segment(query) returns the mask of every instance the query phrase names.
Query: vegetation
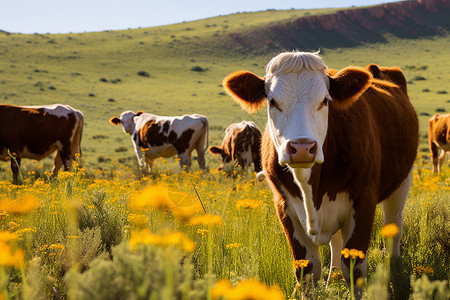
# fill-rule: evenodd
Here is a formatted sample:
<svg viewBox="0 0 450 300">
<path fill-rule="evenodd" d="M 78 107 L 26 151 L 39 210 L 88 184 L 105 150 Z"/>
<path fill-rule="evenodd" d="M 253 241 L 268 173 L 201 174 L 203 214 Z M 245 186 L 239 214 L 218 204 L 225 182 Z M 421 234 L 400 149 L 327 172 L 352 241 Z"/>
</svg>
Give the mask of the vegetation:
<svg viewBox="0 0 450 300">
<path fill-rule="evenodd" d="M 332 284 L 326 290 L 324 281 L 315 286 L 307 275 L 301 285 L 295 285 L 293 263 L 299 268 L 307 262 L 293 262 L 283 231 L 275 215 L 270 192 L 264 184 L 256 184 L 253 174 L 234 173 L 231 177 L 213 170 L 220 164 L 219 159 L 207 157 L 208 171 L 199 172 L 195 163 L 192 173 L 180 173 L 176 159 L 157 160 L 151 175 L 144 174 L 138 169 L 131 143 L 122 130 L 107 121 L 125 110 L 142 110 L 162 115 L 197 113 L 207 116 L 210 122 L 210 144 L 220 144 L 224 130 L 229 123 L 251 118 L 262 129 L 265 123 L 265 112 L 247 116 L 223 91 L 221 80 L 232 71 L 246 69 L 263 76 L 265 63 L 281 48 L 252 49 L 231 43 L 237 33 L 247 34 L 256 28 L 268 31 L 273 25 L 288 24 L 299 17 L 333 13 L 337 10 L 300 10 L 270 11 L 238 14 L 161 27 L 73 34 L 12 34 L 0 31 L 0 99 L 5 103 L 24 105 L 67 103 L 85 113 L 85 128 L 82 142 L 83 154 L 72 172 L 62 172 L 56 180 L 48 178 L 52 157 L 39 162 L 23 161 L 24 185 L 11 186 L 11 170 L 5 162 L 0 167 L 0 209 L 0 295 L 12 299 L 110 299 L 112 294 L 116 299 L 206 299 L 210 296 L 237 297 L 253 291 L 262 291 L 273 299 L 282 293 L 283 297 L 337 298 L 346 299 L 352 297 L 339 272 L 334 272 Z M 426 121 L 435 112 L 447 112 L 450 99 L 445 88 L 450 79 L 450 34 L 422 35 L 416 39 L 386 32 L 381 40 L 348 48 L 332 43 L 320 47 L 325 62 L 332 68 L 373 63 L 385 66 L 399 65 L 409 82 L 409 96 L 419 115 L 420 127 L 420 146 L 414 174 L 414 181 L 405 210 L 401 263 L 390 259 L 385 240 L 380 234 L 382 223 L 381 209 L 377 210 L 371 246 L 367 254 L 368 274 L 364 298 L 385 298 L 389 292 L 399 299 L 438 299 L 448 297 L 450 249 L 448 228 L 450 171 L 446 166 L 440 175 L 432 175 L 427 147 Z M 324 275 L 328 274 L 329 248 L 321 247 Z M 388 279 L 386 272 L 389 268 L 398 275 Z"/>
</svg>

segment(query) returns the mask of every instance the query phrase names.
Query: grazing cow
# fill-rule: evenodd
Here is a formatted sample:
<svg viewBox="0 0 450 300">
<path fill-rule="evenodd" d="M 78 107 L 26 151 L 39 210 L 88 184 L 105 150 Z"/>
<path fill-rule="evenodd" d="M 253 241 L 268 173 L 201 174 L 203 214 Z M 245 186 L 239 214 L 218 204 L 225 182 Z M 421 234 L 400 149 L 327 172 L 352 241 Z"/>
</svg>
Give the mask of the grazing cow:
<svg viewBox="0 0 450 300">
<path fill-rule="evenodd" d="M 450 113 L 448 114 L 437 114 L 432 116 L 428 121 L 428 134 L 429 148 L 432 154 L 433 172 L 436 173 L 440 172 L 440 168 L 441 168 L 445 160 L 446 154 L 448 151 L 450 154 Z M 438 155 L 439 148 L 441 149 L 441 153 L 438 159 Z"/>
<path fill-rule="evenodd" d="M 110 122 L 114 125 L 122 124 L 125 133 L 130 134 L 139 164 L 143 168 L 150 171 L 155 158 L 162 157 L 166 158 L 178 155 L 181 167 L 188 171 L 191 165 L 191 152 L 196 149 L 198 157 L 198 162 L 200 169 L 205 169 L 205 153 L 209 129 L 207 117 L 198 114 L 179 116 L 174 117 L 160 116 L 140 111 L 136 113 L 128 110 L 123 112 L 119 117 L 111 117 Z"/>
<path fill-rule="evenodd" d="M 54 161 L 53 175 L 57 176 L 59 170 L 63 165 L 65 170 L 70 168 L 77 152 L 81 156 L 81 141 L 84 119 L 82 112 L 67 105 L 58 104 L 38 106 L 19 106 L 3 104 L 0 107 L 0 159 L 5 161 L 11 158 L 11 167 L 13 174 L 13 183 L 17 185 L 21 159 L 26 158 L 40 160 L 57 151 L 57 154 Z M 16 158 L 12 160 L 10 154 Z"/>
<path fill-rule="evenodd" d="M 366 68 L 348 67 L 338 71 L 328 69 L 317 53 L 287 52 L 274 57 L 267 65 L 264 79 L 247 71 L 238 71 L 224 79 L 224 86 L 228 93 L 249 112 L 254 112 L 267 102 L 268 110 L 268 123 L 263 135 L 261 148 L 264 173 L 273 193 L 276 210 L 296 260 L 308 259 L 309 263 L 304 272 L 313 274 L 316 281 L 320 278 L 321 268 L 319 245 L 331 243 L 331 266 L 341 267 L 346 278 L 349 282 L 349 258 L 345 259 L 340 255 L 341 248 L 357 249 L 366 253 L 370 242 L 376 204 L 383 201 L 384 224 L 395 223 L 401 230 L 394 240 L 394 255 L 400 256 L 399 244 L 402 227 L 402 213 L 412 180 L 412 169 L 418 147 L 418 122 L 416 113 L 408 98 L 405 78 L 400 69 L 380 67 L 372 64 Z M 365 258 L 356 260 L 355 279 L 366 276 L 367 262 Z M 296 270 L 297 279 L 301 270 Z"/>
<path fill-rule="evenodd" d="M 226 129 L 224 138 L 221 147 L 215 146 L 210 146 L 209 151 L 213 154 L 222 156 L 222 163 L 218 170 L 223 168 L 225 163 L 235 161 L 235 166 L 239 165 L 246 171 L 253 161 L 256 173 L 262 170 L 261 165 L 260 147 L 261 139 L 261 134 L 254 122 L 248 121 L 242 121 L 239 123 L 234 123 L 229 125 Z"/>
</svg>

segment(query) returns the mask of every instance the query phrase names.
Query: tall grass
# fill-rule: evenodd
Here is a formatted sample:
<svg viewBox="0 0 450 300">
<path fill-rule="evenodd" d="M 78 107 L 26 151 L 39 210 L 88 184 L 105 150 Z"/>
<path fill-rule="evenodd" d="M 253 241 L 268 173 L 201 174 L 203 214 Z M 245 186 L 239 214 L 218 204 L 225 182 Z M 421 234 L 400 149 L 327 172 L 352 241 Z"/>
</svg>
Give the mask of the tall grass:
<svg viewBox="0 0 450 300">
<path fill-rule="evenodd" d="M 210 299 L 210 291 L 219 279 L 233 283 L 242 282 L 242 289 L 246 291 L 256 289 L 251 283 L 242 280 L 254 278 L 263 285 L 277 287 L 287 297 L 291 296 L 295 286 L 292 257 L 283 232 L 275 213 L 270 192 L 264 184 L 256 183 L 254 175 L 235 172 L 233 177 L 217 171 L 174 174 L 160 171 L 149 175 L 136 174 L 130 169 L 116 172 L 107 179 L 100 179 L 104 174 L 99 173 L 97 177 L 87 178 L 82 168 L 78 167 L 75 172 L 62 172 L 57 179 L 27 178 L 23 186 L 14 186 L 7 182 L 0 183 L 0 228 L 3 236 L 9 232 L 13 237 L 0 241 L 13 248 L 8 248 L 8 254 L 23 253 L 20 263 L 2 263 L 0 268 L 4 276 L 0 278 L 0 294 L 9 299 L 51 298 L 70 299 L 107 299 L 112 296 L 117 299 Z M 440 175 L 434 175 L 423 164 L 423 158 L 419 156 L 414 173 L 414 181 L 405 210 L 404 229 L 401 246 L 402 262 L 390 261 L 391 269 L 397 274 L 389 279 L 383 273 L 383 264 L 388 260 L 385 241 L 379 234 L 382 224 L 381 210 L 377 209 L 371 246 L 368 252 L 368 273 L 364 297 L 368 299 L 382 298 L 390 293 L 397 299 L 439 299 L 435 298 L 417 298 L 413 295 L 448 295 L 449 265 L 449 196 L 450 170 L 446 167 Z M 327 290 L 323 280 L 315 286 L 307 275 L 302 290 L 304 297 L 349 299 L 351 294 L 336 271 L 330 286 Z M 329 248 L 325 245 L 321 248 L 324 277 L 328 272 Z M 194 217 L 209 216 L 196 223 Z M 162 188 L 157 193 L 148 186 Z M 211 222 L 212 218 L 218 218 L 220 222 Z"/>
</svg>

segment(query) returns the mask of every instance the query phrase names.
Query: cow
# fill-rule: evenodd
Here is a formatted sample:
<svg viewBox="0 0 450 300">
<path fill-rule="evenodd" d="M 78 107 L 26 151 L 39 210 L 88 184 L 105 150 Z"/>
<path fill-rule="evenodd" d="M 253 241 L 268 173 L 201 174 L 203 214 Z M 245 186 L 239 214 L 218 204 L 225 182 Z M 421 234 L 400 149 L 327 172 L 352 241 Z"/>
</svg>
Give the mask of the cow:
<svg viewBox="0 0 450 300">
<path fill-rule="evenodd" d="M 432 154 L 433 173 L 439 173 L 442 166 L 445 160 L 446 154 L 447 152 L 450 153 L 450 113 L 446 114 L 437 114 L 432 116 L 428 121 L 428 134 L 429 148 Z M 438 152 L 441 148 L 441 153 L 438 158 Z"/>
<path fill-rule="evenodd" d="M 82 112 L 73 108 L 69 105 L 57 104 L 37 106 L 20 106 L 5 104 L 0 104 L 0 159 L 4 161 L 11 160 L 11 168 L 13 175 L 13 184 L 18 184 L 18 178 L 21 160 L 25 158 L 37 160 L 40 160 L 57 151 L 52 172 L 54 177 L 56 177 L 60 168 L 64 165 L 64 170 L 68 170 L 72 165 L 77 153 L 81 156 L 81 141 L 84 122 L 84 116 Z"/>
<path fill-rule="evenodd" d="M 225 131 L 225 135 L 223 139 L 221 147 L 215 146 L 210 146 L 209 151 L 215 155 L 221 155 L 222 163 L 219 167 L 219 171 L 224 167 L 225 163 L 231 162 L 235 162 L 235 166 L 240 165 L 245 172 L 253 162 L 255 171 L 259 173 L 262 169 L 261 164 L 260 148 L 261 138 L 261 134 L 254 122 L 248 121 L 242 121 L 238 123 L 233 123 L 228 126 Z"/>
<path fill-rule="evenodd" d="M 295 260 L 305 259 L 310 261 L 304 270 L 305 274 L 313 274 L 314 280 L 319 280 L 321 271 L 319 246 L 330 243 L 331 249 L 331 266 L 341 268 L 346 279 L 349 283 L 349 259 L 340 255 L 343 248 L 360 250 L 365 254 L 369 246 L 377 202 L 382 202 L 384 224 L 396 223 L 400 232 L 394 239 L 394 256 L 400 256 L 400 239 L 403 221 L 402 216 L 404 207 L 412 181 L 412 170 L 418 147 L 418 122 L 417 115 L 408 98 L 405 76 L 398 67 L 382 67 L 372 64 L 364 68 L 351 66 L 338 71 L 329 69 L 317 52 L 313 53 L 296 51 L 281 53 L 273 58 L 266 66 L 264 78 L 247 71 L 237 71 L 225 78 L 223 84 L 229 95 L 250 113 L 255 112 L 267 102 L 268 122 L 262 138 L 261 149 L 263 172 L 272 191 L 275 207 L 293 254 Z M 367 276 L 367 260 L 358 258 L 354 269 L 355 279 Z M 300 269 L 296 269 L 296 278 L 300 278 Z"/>
<path fill-rule="evenodd" d="M 110 123 L 117 126 L 122 124 L 124 132 L 130 135 L 140 167 L 147 171 L 151 171 L 154 159 L 160 157 L 166 158 L 178 155 L 180 166 L 187 172 L 191 165 L 191 152 L 196 149 L 198 157 L 198 162 L 200 169 L 205 169 L 205 151 L 207 147 L 208 140 L 209 126 L 208 119 L 204 116 L 197 114 L 170 117 L 168 116 L 160 116 L 140 111 L 135 112 L 128 110 L 121 113 L 120 117 L 111 117 Z"/>
</svg>

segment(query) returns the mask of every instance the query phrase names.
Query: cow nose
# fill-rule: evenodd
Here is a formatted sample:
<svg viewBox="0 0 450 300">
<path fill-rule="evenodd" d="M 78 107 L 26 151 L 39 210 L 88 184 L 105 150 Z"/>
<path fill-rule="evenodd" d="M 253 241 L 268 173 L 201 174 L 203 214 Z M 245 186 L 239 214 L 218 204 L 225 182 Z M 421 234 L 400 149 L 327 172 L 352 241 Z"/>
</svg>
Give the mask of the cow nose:
<svg viewBox="0 0 450 300">
<path fill-rule="evenodd" d="M 292 140 L 288 142 L 287 150 L 290 156 L 291 161 L 295 163 L 312 162 L 317 154 L 317 144 L 314 140 L 305 138 L 299 138 L 301 139 Z"/>
</svg>

